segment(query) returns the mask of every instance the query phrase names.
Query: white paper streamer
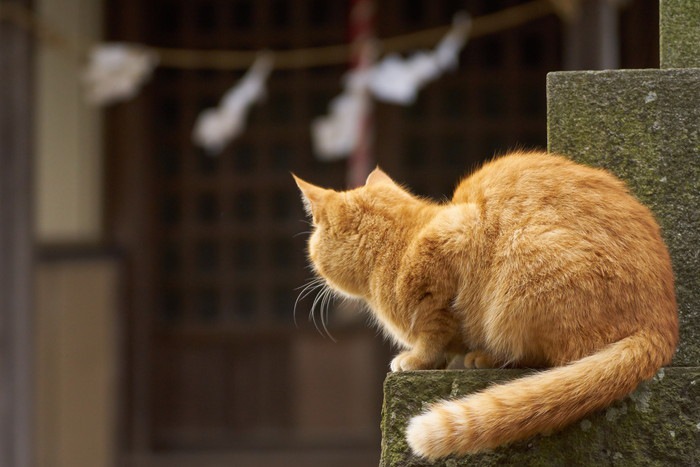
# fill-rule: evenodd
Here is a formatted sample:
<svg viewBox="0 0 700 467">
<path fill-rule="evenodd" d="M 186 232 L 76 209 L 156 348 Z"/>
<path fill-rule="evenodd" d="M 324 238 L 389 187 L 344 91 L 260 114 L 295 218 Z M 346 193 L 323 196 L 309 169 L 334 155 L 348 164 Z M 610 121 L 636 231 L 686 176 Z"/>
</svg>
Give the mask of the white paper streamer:
<svg viewBox="0 0 700 467">
<path fill-rule="evenodd" d="M 271 53 L 263 53 L 256 60 L 240 81 L 223 96 L 218 107 L 204 110 L 199 116 L 195 124 L 192 137 L 195 143 L 213 154 L 219 153 L 227 144 L 241 133 L 245 126 L 245 120 L 250 106 L 265 97 L 265 83 L 273 67 L 273 59 Z"/>
<path fill-rule="evenodd" d="M 412 104 L 415 100 L 419 90 L 429 82 L 437 78 L 447 70 L 455 68 L 458 62 L 459 53 L 467 41 L 471 24 L 471 18 L 465 13 L 461 13 L 455 16 L 452 28 L 432 52 L 420 51 L 413 54 L 408 58 L 402 59 L 398 54 L 389 54 L 372 69 L 369 80 L 369 88 L 375 98 L 381 101 L 405 105 Z"/>
<path fill-rule="evenodd" d="M 345 83 L 344 90 L 341 94 L 332 100 L 329 106 L 329 115 L 315 119 L 311 124 L 312 136 L 315 153 L 319 159 L 326 161 L 338 160 L 347 156 L 355 147 L 359 137 L 362 118 L 370 104 L 367 88 L 368 71 L 349 72 L 344 79 Z"/>
<path fill-rule="evenodd" d="M 147 48 L 138 45 L 121 43 L 107 43 L 93 47 L 89 54 L 88 62 L 82 77 L 88 102 L 99 105 L 104 105 L 128 99 L 136 95 L 141 87 L 150 77 L 159 60 L 157 54 Z"/>
<path fill-rule="evenodd" d="M 406 105 L 413 103 L 420 88 L 426 83 L 436 78 L 440 72 L 435 60 L 429 53 L 419 51 L 406 60 L 395 54 L 387 55 L 372 71 L 369 86 L 373 96 L 383 102 Z"/>
<path fill-rule="evenodd" d="M 312 122 L 311 129 L 315 153 L 318 159 L 326 161 L 338 160 L 351 154 L 358 143 L 362 116 L 370 104 L 369 98 L 370 94 L 380 101 L 405 105 L 413 103 L 420 89 L 429 82 L 437 78 L 447 70 L 456 68 L 460 51 L 466 43 L 471 25 L 471 17 L 465 13 L 455 15 L 452 28 L 438 44 L 433 51 L 419 51 L 405 59 L 396 54 L 389 54 L 375 66 L 360 72 L 350 72 L 345 78 L 345 84 L 343 92 L 330 102 L 328 115 L 316 119 Z"/>
</svg>

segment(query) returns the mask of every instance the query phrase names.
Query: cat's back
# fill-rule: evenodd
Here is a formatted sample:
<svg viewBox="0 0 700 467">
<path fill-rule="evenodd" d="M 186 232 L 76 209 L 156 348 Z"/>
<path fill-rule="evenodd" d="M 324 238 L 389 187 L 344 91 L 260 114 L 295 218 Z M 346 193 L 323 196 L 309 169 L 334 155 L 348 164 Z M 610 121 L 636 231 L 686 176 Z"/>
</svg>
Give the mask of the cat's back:
<svg viewBox="0 0 700 467">
<path fill-rule="evenodd" d="M 484 228 L 489 229 L 493 235 L 510 237 L 516 232 L 568 232 L 589 242 L 609 245 L 612 238 L 622 238 L 638 244 L 640 248 L 661 242 L 659 228 L 651 212 L 630 194 L 624 182 L 608 172 L 576 163 L 562 156 L 541 152 L 520 152 L 507 155 L 489 162 L 460 183 L 453 196 L 453 203 L 474 203 L 481 211 Z"/>
<path fill-rule="evenodd" d="M 562 156 L 543 152 L 514 152 L 485 163 L 482 167 L 461 181 L 453 195 L 453 202 L 493 203 L 526 198 L 533 200 L 566 201 L 563 197 L 575 195 L 576 192 L 603 193 L 628 196 L 625 184 L 605 171 L 578 164 Z"/>
</svg>

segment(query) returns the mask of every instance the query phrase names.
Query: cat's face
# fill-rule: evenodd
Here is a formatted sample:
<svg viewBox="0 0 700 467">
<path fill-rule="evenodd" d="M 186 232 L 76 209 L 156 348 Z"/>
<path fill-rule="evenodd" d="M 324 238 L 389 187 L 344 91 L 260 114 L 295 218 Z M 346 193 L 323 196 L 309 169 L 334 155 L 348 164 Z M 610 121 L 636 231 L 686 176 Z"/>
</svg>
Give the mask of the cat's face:
<svg viewBox="0 0 700 467">
<path fill-rule="evenodd" d="M 383 171 L 376 169 L 368 178 L 365 186 L 351 190 L 340 192 L 316 186 L 294 176 L 295 180 L 302 193 L 302 199 L 313 224 L 313 232 L 308 241 L 308 253 L 311 263 L 318 274 L 325 279 L 329 286 L 337 291 L 350 296 L 366 298 L 368 293 L 368 278 L 377 249 L 381 247 L 381 239 L 391 227 L 392 217 L 391 213 L 400 197 L 410 196 L 393 182 Z"/>
</svg>

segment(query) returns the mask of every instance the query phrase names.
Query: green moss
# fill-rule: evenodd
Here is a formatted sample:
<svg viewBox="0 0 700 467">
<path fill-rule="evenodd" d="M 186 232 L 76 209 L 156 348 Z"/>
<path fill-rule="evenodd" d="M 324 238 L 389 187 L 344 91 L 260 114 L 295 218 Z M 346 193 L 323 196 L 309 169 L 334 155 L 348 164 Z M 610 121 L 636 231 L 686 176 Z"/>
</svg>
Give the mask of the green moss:
<svg viewBox="0 0 700 467">
<path fill-rule="evenodd" d="M 660 63 L 662 68 L 689 68 L 693 67 L 700 68 L 700 2 L 696 0 L 660 0 Z"/>
<path fill-rule="evenodd" d="M 588 466 L 592 465 L 643 466 L 698 465 L 700 461 L 700 389 L 700 368 L 666 368 L 663 375 L 643 384 L 634 394 L 609 408 L 550 436 L 540 436 L 486 453 L 476 455 L 443 459 L 433 463 L 426 462 L 412 455 L 404 439 L 404 430 L 410 418 L 420 412 L 425 404 L 440 399 L 459 397 L 482 389 L 494 382 L 504 382 L 521 376 L 526 372 L 514 370 L 480 370 L 391 373 L 386 378 L 382 426 L 383 439 L 381 467 L 455 466 Z"/>
<path fill-rule="evenodd" d="M 681 340 L 674 364 L 681 366 L 700 365 L 700 209 L 700 79 L 700 69 L 674 70 L 628 70 L 597 72 L 573 72 L 551 73 L 547 80 L 549 150 L 566 154 L 580 162 L 609 169 L 627 182 L 634 194 L 653 210 L 661 226 L 673 260 L 681 328 Z"/>
</svg>

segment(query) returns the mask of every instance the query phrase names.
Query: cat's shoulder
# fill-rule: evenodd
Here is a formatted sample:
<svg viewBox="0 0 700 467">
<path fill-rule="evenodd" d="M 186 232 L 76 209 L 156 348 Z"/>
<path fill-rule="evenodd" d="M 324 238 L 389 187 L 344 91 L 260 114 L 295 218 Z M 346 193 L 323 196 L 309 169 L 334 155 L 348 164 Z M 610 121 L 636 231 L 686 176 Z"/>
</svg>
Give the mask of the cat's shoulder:
<svg viewBox="0 0 700 467">
<path fill-rule="evenodd" d="M 472 203 L 449 203 L 440 207 L 436 213 L 420 232 L 416 238 L 420 243 L 446 246 L 457 245 L 462 249 L 475 234 L 475 230 L 479 225 L 480 212 L 477 206 Z"/>
</svg>

